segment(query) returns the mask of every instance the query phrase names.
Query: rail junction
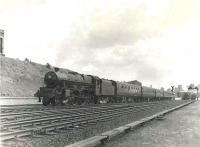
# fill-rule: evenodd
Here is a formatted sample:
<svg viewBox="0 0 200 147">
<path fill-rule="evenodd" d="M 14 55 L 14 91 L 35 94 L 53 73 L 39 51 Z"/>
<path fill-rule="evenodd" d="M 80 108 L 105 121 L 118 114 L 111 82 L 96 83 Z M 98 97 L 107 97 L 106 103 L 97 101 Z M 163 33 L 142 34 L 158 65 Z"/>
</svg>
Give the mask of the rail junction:
<svg viewBox="0 0 200 147">
<path fill-rule="evenodd" d="M 49 106 L 47 107 L 39 105 L 20 105 L 15 107 L 7 106 L 1 106 L 1 113 L 0 115 L 1 119 L 0 124 L 1 128 L 0 132 L 1 132 L 0 136 L 2 144 L 13 144 L 18 145 L 20 139 L 28 140 L 30 138 L 35 138 L 32 140 L 45 140 L 46 136 L 49 135 L 52 137 L 57 134 L 63 133 L 67 136 L 72 138 L 76 133 L 73 134 L 72 131 L 76 130 L 76 132 L 83 132 L 87 128 L 98 128 L 98 126 L 102 124 L 107 124 L 109 121 L 111 125 L 112 123 L 116 124 L 110 127 L 100 128 L 97 131 L 84 136 L 74 140 L 66 139 L 61 141 L 63 142 L 62 146 L 90 137 L 97 135 L 95 134 L 106 132 L 108 128 L 113 129 L 126 124 L 136 121 L 140 120 L 143 118 L 153 116 L 154 114 L 168 110 L 194 102 L 189 100 L 187 100 L 189 101 L 159 101 L 151 102 L 118 104 L 120 103 L 102 105 L 80 106 L 73 106 L 69 107 L 63 106 Z M 39 146 L 44 146 L 47 141 L 43 141 L 42 145 L 36 145 Z M 45 145 L 49 147 L 49 144 Z M 68 133 L 71 132 L 71 134 Z"/>
</svg>

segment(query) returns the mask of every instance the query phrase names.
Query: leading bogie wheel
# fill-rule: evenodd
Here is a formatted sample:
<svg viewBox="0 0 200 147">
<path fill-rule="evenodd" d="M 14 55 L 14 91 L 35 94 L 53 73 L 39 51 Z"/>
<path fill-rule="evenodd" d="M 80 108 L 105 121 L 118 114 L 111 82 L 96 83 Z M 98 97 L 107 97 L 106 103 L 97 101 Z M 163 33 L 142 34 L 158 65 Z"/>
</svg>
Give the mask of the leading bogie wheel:
<svg viewBox="0 0 200 147">
<path fill-rule="evenodd" d="M 50 104 L 50 99 L 49 98 L 45 98 L 45 96 L 42 100 L 43 105 L 47 106 L 48 105 Z"/>
</svg>

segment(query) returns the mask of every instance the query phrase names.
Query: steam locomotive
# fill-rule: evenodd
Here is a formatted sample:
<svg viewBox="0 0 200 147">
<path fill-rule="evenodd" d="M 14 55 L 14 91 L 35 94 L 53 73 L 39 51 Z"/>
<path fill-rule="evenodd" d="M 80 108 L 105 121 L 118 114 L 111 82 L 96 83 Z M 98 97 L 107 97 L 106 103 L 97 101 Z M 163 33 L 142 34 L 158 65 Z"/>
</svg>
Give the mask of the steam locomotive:
<svg viewBox="0 0 200 147">
<path fill-rule="evenodd" d="M 45 106 L 50 104 L 55 105 L 63 105 L 67 104 L 74 105 L 82 105 L 92 103 L 96 104 L 103 103 L 121 103 L 134 102 L 153 101 L 166 100 L 170 100 L 174 98 L 174 93 L 166 91 L 148 87 L 142 85 L 142 83 L 138 81 L 124 82 L 120 82 L 106 79 L 102 79 L 96 76 L 80 74 L 75 72 L 50 71 L 45 74 L 44 81 L 45 86 L 40 88 L 36 94 L 39 99 Z"/>
</svg>

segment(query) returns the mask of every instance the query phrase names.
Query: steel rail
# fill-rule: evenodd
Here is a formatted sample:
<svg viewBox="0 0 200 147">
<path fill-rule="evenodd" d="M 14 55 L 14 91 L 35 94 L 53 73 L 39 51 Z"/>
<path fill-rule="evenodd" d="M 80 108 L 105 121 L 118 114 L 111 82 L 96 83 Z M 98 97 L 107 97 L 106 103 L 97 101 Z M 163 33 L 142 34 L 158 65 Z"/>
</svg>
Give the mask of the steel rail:
<svg viewBox="0 0 200 147">
<path fill-rule="evenodd" d="M 71 126 L 79 124 L 89 123 L 93 122 L 93 123 L 97 121 L 103 120 L 109 118 L 111 118 L 115 116 L 124 115 L 132 112 L 131 111 L 131 110 L 133 111 L 136 109 L 130 109 L 129 107 L 129 112 L 125 111 L 126 109 L 123 111 L 118 111 L 112 114 L 112 113 L 107 114 L 103 116 L 102 115 L 98 115 L 94 116 L 94 115 L 88 119 L 86 115 L 81 117 L 82 116 L 77 116 L 78 118 L 79 119 L 71 118 L 73 120 L 67 122 L 66 121 L 67 120 L 61 117 L 59 119 L 65 121 L 66 122 L 62 122 L 57 123 L 58 119 L 57 121 L 56 119 L 56 123 L 52 122 L 50 122 L 54 125 L 37 126 L 37 128 L 27 129 L 23 128 L 23 127 L 25 126 L 21 126 L 23 129 L 24 130 L 16 130 L 13 132 L 4 133 L 0 135 L 4 140 L 6 139 L 10 139 L 17 135 L 18 136 L 24 136 L 29 135 L 33 132 L 35 132 L 43 130 L 47 131 L 53 130 L 58 127 L 60 128 L 65 127 L 66 127 L 66 125 Z M 144 108 L 142 109 L 146 111 L 149 109 L 146 109 L 148 108 L 152 111 L 158 109 L 158 107 L 152 108 L 149 105 L 145 110 Z M 37 123 L 42 124 L 44 123 L 39 122 L 42 120 L 38 120 Z M 33 122 L 29 122 L 32 123 L 33 125 Z M 159 105 L 160 107 L 162 106 L 160 105 Z M 151 111 L 147 112 L 150 113 L 150 112 Z M 108 112 L 107 110 L 106 112 Z M 59 118 L 55 118 L 57 119 Z M 33 126 L 35 126 L 34 124 Z M 104 112 L 105 114 L 105 111 Z"/>
<path fill-rule="evenodd" d="M 111 113 L 115 112 L 115 109 L 112 109 L 110 110 L 97 111 L 93 112 L 85 112 L 78 114 L 77 113 L 69 115 L 63 114 L 65 115 L 61 114 L 58 118 L 57 114 L 55 118 L 55 114 L 54 117 L 50 116 L 42 117 L 44 118 L 34 119 L 22 120 L 10 122 L 2 123 L 3 127 L 5 127 L 12 126 L 16 124 L 19 125 L 27 123 L 31 123 L 32 124 L 43 121 L 47 121 L 58 120 L 63 119 L 67 118 L 66 119 L 75 117 L 79 117 L 83 115 L 85 116 L 86 115 L 88 116 L 93 115 L 91 116 L 96 115 L 107 113 Z M 140 106 L 126 107 L 120 109 L 120 111 L 123 110 L 123 111 L 133 109 L 143 109 L 144 111 L 144 107 L 150 107 L 150 105 L 144 105 Z"/>
<path fill-rule="evenodd" d="M 85 112 L 85 109 L 96 109 L 94 110 L 108 107 L 111 108 L 115 106 L 119 107 L 117 106 L 124 107 L 122 106 L 124 105 L 110 105 L 108 106 L 103 106 L 89 107 L 82 108 L 76 109 L 78 108 L 72 109 L 68 109 L 73 111 L 80 110 L 82 111 L 83 109 Z M 17 112 L 19 113 L 0 113 L 0 117 L 6 116 L 17 115 L 26 114 L 33 113 L 34 109 L 30 109 L 30 112 L 25 112 L 21 113 Z M 52 109 L 47 109 L 43 109 L 43 108 L 38 110 L 38 107 L 36 110 L 39 112 L 41 112 L 41 109 L 43 113 L 44 111 L 45 110 L 45 112 L 47 112 L 46 110 L 48 110 L 52 111 Z M 124 106 L 129 106 L 132 105 L 137 106 L 135 105 L 140 105 L 141 103 L 133 103 L 131 104 L 125 104 Z M 155 104 L 159 102 L 149 102 L 147 103 L 142 103 L 144 104 L 149 104 L 147 105 L 151 104 Z M 60 109 L 65 109 L 65 107 L 57 107 Z M 164 103 L 168 102 L 166 101 L 167 102 L 162 102 Z M 54 109 L 57 110 L 57 109 L 58 108 Z"/>
<path fill-rule="evenodd" d="M 58 115 L 56 116 L 60 115 L 58 116 L 66 115 L 70 115 L 72 113 L 78 113 L 76 111 L 60 110 L 61 111 L 57 110 L 59 111 L 53 111 L 51 115 L 50 113 L 49 116 L 51 116 Z M 45 111 L 40 114 L 39 112 L 35 113 L 37 112 L 33 113 L 32 112 L 32 116 L 34 113 L 35 116 L 39 116 L 35 118 L 31 118 L 31 120 L 38 119 L 36 118 L 41 118 L 45 113 L 46 115 Z M 132 105 L 128 105 L 128 107 L 136 107 L 138 106 Z M 26 114 L 21 117 L 27 116 L 31 117 L 30 114 Z M 8 117 L 3 116 L 5 117 L 1 117 L 1 119 L 4 119 Z M 16 120 L 13 122 L 18 122 L 21 120 Z M 148 106 L 151 105 L 155 104 L 153 103 L 149 104 L 148 105 Z M 144 107 L 146 105 L 143 104 L 142 106 Z M 45 118 L 49 117 L 47 116 L 43 117 Z M 111 109 L 115 109 L 113 108 L 108 108 Z M 94 110 L 97 111 L 101 111 L 99 110 Z M 0 123 L 0 124 L 4 124 L 2 123 L 4 122 Z M 141 106 L 140 104 L 139 106 Z M 86 112 L 85 110 L 84 112 Z"/>
</svg>

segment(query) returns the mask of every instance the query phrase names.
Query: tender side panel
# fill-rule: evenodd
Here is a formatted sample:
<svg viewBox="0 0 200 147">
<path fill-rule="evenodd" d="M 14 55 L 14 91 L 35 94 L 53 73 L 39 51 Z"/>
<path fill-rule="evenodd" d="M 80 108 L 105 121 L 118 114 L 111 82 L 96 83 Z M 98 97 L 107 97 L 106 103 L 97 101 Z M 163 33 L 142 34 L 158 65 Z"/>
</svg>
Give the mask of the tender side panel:
<svg viewBox="0 0 200 147">
<path fill-rule="evenodd" d="M 113 82 L 109 80 L 103 79 L 101 81 L 101 95 L 104 96 L 114 96 L 115 94 L 115 86 L 112 84 Z"/>
<path fill-rule="evenodd" d="M 156 92 L 155 89 L 149 87 L 143 86 L 142 87 L 143 89 L 142 90 L 143 94 L 142 92 L 143 97 L 155 97 Z"/>
</svg>

